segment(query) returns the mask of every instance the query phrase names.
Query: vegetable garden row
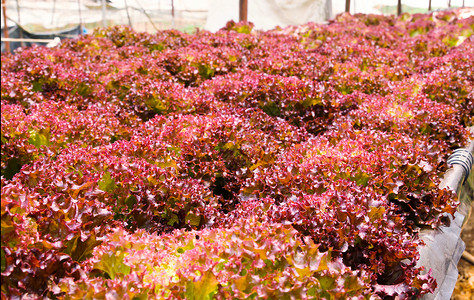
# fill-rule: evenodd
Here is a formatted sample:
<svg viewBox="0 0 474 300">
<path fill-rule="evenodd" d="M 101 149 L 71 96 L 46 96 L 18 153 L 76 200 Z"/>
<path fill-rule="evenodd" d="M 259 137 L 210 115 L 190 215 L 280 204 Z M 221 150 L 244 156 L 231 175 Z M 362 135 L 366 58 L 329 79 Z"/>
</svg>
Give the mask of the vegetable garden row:
<svg viewBox="0 0 474 300">
<path fill-rule="evenodd" d="M 453 214 L 458 203 L 455 194 L 437 187 L 448 166 L 445 160 L 454 149 L 465 146 L 470 137 L 466 128 L 474 125 L 473 75 L 474 47 L 474 17 L 462 19 L 455 12 L 394 16 L 341 15 L 328 24 L 311 24 L 268 31 L 252 31 L 252 24 L 230 22 L 216 34 L 201 30 L 191 35 L 172 30 L 149 34 L 118 27 L 97 30 L 93 34 L 66 41 L 56 48 L 34 47 L 2 56 L 1 77 L 1 279 L 2 299 L 28 296 L 67 299 L 262 299 L 385 299 L 419 297 L 434 290 L 436 282 L 428 270 L 417 267 L 420 228 L 435 228 L 447 222 L 446 213 Z"/>
</svg>

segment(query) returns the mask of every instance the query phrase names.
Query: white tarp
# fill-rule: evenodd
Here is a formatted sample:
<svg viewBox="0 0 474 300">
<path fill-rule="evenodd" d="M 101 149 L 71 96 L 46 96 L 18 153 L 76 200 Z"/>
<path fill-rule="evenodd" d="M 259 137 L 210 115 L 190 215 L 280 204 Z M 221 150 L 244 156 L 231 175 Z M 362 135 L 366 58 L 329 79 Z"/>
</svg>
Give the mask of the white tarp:
<svg viewBox="0 0 474 300">
<path fill-rule="evenodd" d="M 298 25 L 310 22 L 321 23 L 333 18 L 337 15 L 345 11 L 345 0 L 248 0 L 248 20 L 255 24 L 255 28 L 265 30 L 272 29 L 276 26 L 284 27 L 288 25 Z M 224 26 L 230 20 L 239 21 L 239 0 L 206 0 L 209 5 L 208 15 L 205 29 L 212 31 L 216 31 Z M 351 0 L 350 13 L 380 14 L 381 6 L 397 6 L 398 0 Z M 402 0 L 402 4 L 412 7 L 421 8 L 428 8 L 428 0 Z M 468 7 L 474 6 L 474 0 L 451 0 L 451 7 L 459 7 L 463 4 Z M 431 3 L 434 10 L 441 8 L 447 8 L 448 0 L 432 0 Z"/>
<path fill-rule="evenodd" d="M 310 22 L 315 22 L 320 23 L 329 19 L 332 13 L 331 0 L 248 0 L 248 21 L 254 23 L 256 29 L 266 30 L 275 28 L 276 26 L 285 27 L 289 25 L 298 25 Z M 209 0 L 209 7 L 208 16 L 205 29 L 212 31 L 216 31 L 224 26 L 228 20 L 233 20 L 238 21 L 239 17 L 239 0 Z"/>
<path fill-rule="evenodd" d="M 201 28 L 206 23 L 205 28 L 212 31 L 220 29 L 230 20 L 239 21 L 239 0 L 110 0 L 107 5 L 106 18 L 110 24 L 128 24 L 129 16 L 132 24 L 140 24 L 150 22 L 144 13 L 145 10 L 157 25 L 162 29 L 173 27 L 181 29 L 185 26 L 192 25 Z M 61 28 L 69 24 L 76 25 L 80 23 L 87 24 L 95 23 L 102 24 L 101 0 L 23 0 L 19 1 L 7 0 L 8 17 L 16 22 L 8 22 L 12 27 L 16 23 L 22 25 L 33 24 L 40 25 L 45 28 Z M 248 0 L 248 19 L 255 24 L 257 29 L 271 29 L 277 26 L 284 27 L 288 25 L 296 25 L 308 22 L 323 22 L 334 17 L 345 10 L 345 0 Z M 350 13 L 380 13 L 379 8 L 385 5 L 396 6 L 398 0 L 351 0 Z M 414 7 L 427 8 L 429 0 L 402 0 L 402 4 Z M 468 8 L 474 6 L 474 0 L 451 0 L 451 7 L 460 6 L 464 3 Z M 447 8 L 447 0 L 431 0 L 433 9 Z M 175 18 L 171 16 L 172 2 L 174 6 Z M 133 28 L 140 30 L 146 29 L 142 26 Z M 0 14 L 2 22 L 3 27 L 3 14 Z M 17 3 L 20 9 L 17 11 Z M 126 3 L 128 7 L 128 14 L 126 8 Z"/>
</svg>

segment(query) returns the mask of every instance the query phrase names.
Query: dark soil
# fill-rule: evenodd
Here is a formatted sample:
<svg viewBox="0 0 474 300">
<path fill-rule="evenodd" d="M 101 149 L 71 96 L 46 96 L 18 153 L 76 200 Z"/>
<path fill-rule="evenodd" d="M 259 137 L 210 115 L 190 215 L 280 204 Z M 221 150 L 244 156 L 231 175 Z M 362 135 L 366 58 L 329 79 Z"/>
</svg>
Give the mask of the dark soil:
<svg viewBox="0 0 474 300">
<path fill-rule="evenodd" d="M 459 274 L 457 283 L 455 289 L 451 298 L 453 300 L 470 300 L 474 299 L 474 265 L 462 258 L 461 259 L 458 264 Z M 471 206 L 472 208 L 470 217 L 465 225 L 464 225 L 461 236 L 466 245 L 466 251 L 474 256 L 474 201 Z"/>
</svg>

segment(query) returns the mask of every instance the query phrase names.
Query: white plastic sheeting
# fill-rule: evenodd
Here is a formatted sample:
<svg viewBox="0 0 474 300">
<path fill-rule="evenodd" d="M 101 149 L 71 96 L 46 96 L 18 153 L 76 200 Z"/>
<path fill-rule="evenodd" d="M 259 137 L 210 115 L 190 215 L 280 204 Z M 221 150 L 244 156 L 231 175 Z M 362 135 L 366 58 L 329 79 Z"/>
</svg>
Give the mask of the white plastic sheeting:
<svg viewBox="0 0 474 300">
<path fill-rule="evenodd" d="M 436 278 L 438 286 L 433 294 L 427 294 L 421 299 L 426 300 L 439 300 L 450 299 L 458 277 L 458 272 L 457 265 L 465 248 L 465 244 L 460 237 L 462 224 L 465 218 L 463 214 L 456 211 L 454 221 L 450 215 L 451 223 L 449 227 L 444 226 L 435 231 L 427 231 L 420 234 L 421 239 L 427 244 L 420 249 L 420 259 L 418 263 L 419 266 L 423 265 L 427 270 L 431 269 L 434 277 Z"/>
<path fill-rule="evenodd" d="M 438 285 L 434 293 L 425 295 L 422 300 L 439 300 L 450 299 L 458 277 L 458 271 L 457 266 L 460 259 L 465 248 L 465 244 L 460 237 L 463 225 L 466 219 L 470 215 L 471 204 L 474 199 L 474 170 L 472 170 L 472 155 L 469 164 L 470 173 L 466 174 L 466 170 L 462 164 L 454 164 L 452 168 L 447 171 L 443 180 L 440 185 L 440 188 L 446 188 L 456 192 L 461 203 L 453 218 L 451 215 L 447 215 L 451 221 L 450 226 L 443 226 L 436 230 L 428 230 L 420 232 L 420 237 L 427 244 L 420 248 L 420 259 L 417 266 L 425 266 L 426 271 L 431 269 L 434 277 L 436 278 Z M 466 149 L 468 153 L 474 154 L 474 141 L 471 141 L 470 146 Z M 474 132 L 474 128 L 469 129 Z"/>
<path fill-rule="evenodd" d="M 204 24 L 206 20 L 209 0 L 173 0 L 175 16 L 174 21 L 172 15 L 172 0 L 112 0 L 107 3 L 105 17 L 109 25 L 128 24 L 128 16 L 132 24 L 141 24 L 148 23 L 150 31 L 153 28 L 150 21 L 145 14 L 145 12 L 151 17 L 153 22 L 161 29 L 167 29 L 173 27 L 182 29 L 182 23 L 194 25 L 201 28 Z M 102 9 L 102 0 L 21 0 L 17 2 L 14 0 L 7 0 L 8 26 L 13 26 L 18 24 L 29 27 L 35 27 L 30 25 L 35 25 L 54 30 L 56 29 L 81 24 L 91 24 L 96 23 L 101 27 L 103 18 Z M 0 14 L 2 27 L 3 25 L 3 14 Z M 134 29 L 144 30 L 143 26 Z M 20 7 L 17 11 L 17 3 Z M 171 25 L 176 22 L 176 26 Z"/>
<path fill-rule="evenodd" d="M 265 30 L 272 29 L 276 26 L 284 27 L 288 25 L 300 25 L 309 22 L 322 23 L 345 11 L 345 0 L 248 0 L 248 20 L 255 24 L 256 29 L 260 29 Z M 239 0 L 206 0 L 208 3 L 208 15 L 205 29 L 212 31 L 216 31 L 221 28 L 230 20 L 239 21 Z M 380 8 L 383 6 L 397 6 L 398 0 L 351 0 L 350 13 L 381 14 Z M 428 0 L 402 0 L 402 4 L 412 7 L 428 9 Z M 464 3 L 465 7 L 474 6 L 474 0 L 451 0 L 451 7 L 459 7 Z M 445 0 L 431 0 L 433 9 L 448 8 L 448 2 Z"/>
<path fill-rule="evenodd" d="M 256 29 L 266 30 L 275 28 L 276 26 L 285 27 L 289 25 L 298 25 L 310 22 L 322 23 L 332 17 L 332 0 L 248 0 L 248 21 L 254 23 Z M 209 0 L 209 5 L 208 16 L 205 29 L 212 31 L 216 31 L 225 26 L 226 22 L 230 20 L 238 21 L 239 17 L 239 0 Z"/>
</svg>

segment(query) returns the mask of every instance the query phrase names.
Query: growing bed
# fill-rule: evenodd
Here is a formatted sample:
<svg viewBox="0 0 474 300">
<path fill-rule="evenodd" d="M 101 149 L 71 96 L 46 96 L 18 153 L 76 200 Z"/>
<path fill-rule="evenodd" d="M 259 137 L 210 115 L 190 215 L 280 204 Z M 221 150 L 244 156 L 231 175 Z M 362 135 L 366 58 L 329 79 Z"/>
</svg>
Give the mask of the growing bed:
<svg viewBox="0 0 474 300">
<path fill-rule="evenodd" d="M 2 299 L 28 296 L 67 299 L 252 299 L 367 299 L 418 298 L 433 292 L 438 284 L 431 271 L 420 266 L 421 230 L 449 227 L 459 202 L 454 191 L 438 188 L 449 165 L 447 159 L 454 149 L 467 147 L 472 136 L 466 128 L 474 125 L 473 77 L 474 45 L 474 18 L 461 19 L 455 11 L 434 14 L 391 16 L 341 15 L 326 25 L 311 24 L 263 32 L 252 30 L 252 24 L 230 22 L 217 33 L 199 31 L 191 35 L 168 29 L 152 35 L 118 27 L 97 30 L 93 34 L 66 41 L 56 48 L 31 47 L 10 55 L 2 55 L 1 84 L 2 252 Z"/>
</svg>

